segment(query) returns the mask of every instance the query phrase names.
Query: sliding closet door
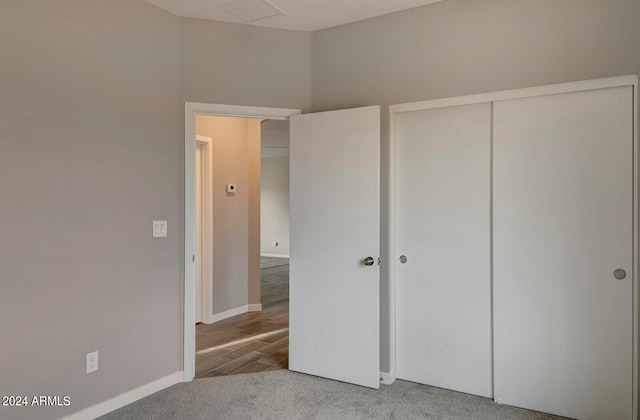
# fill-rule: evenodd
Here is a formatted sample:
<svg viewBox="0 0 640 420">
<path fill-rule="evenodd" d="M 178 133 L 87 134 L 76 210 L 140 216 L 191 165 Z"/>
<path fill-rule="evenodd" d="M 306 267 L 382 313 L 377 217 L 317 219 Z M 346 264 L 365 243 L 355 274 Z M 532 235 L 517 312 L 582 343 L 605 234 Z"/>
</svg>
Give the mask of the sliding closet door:
<svg viewBox="0 0 640 420">
<path fill-rule="evenodd" d="M 397 244 L 396 295 L 396 365 L 398 378 L 488 397 L 492 395 L 491 370 L 490 211 L 490 160 L 491 104 L 479 104 L 401 113 L 396 115 L 396 208 Z"/>
<path fill-rule="evenodd" d="M 494 261 L 495 398 L 503 403 L 580 419 L 630 419 L 632 415 L 632 269 L 632 220 L 633 142 L 632 87 L 621 87 L 496 102 L 494 106 Z"/>
</svg>

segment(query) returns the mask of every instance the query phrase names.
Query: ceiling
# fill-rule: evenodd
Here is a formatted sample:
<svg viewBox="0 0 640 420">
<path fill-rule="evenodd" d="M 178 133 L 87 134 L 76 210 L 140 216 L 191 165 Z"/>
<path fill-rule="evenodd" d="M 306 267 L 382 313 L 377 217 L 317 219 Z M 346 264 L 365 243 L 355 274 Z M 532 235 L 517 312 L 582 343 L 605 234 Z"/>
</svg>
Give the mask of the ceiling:
<svg viewBox="0 0 640 420">
<path fill-rule="evenodd" d="M 267 27 L 285 29 L 305 31 L 313 31 L 336 26 L 442 1 L 443 0 L 145 0 L 148 2 L 179 16 L 248 24 Z"/>
</svg>

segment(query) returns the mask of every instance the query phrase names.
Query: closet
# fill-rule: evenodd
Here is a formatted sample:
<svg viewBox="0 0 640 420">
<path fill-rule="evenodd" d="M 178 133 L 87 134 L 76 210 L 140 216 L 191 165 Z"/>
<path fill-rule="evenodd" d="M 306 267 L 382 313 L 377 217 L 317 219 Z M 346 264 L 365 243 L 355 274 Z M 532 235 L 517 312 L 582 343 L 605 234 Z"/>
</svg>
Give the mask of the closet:
<svg viewBox="0 0 640 420">
<path fill-rule="evenodd" d="M 397 377 L 487 397 L 491 397 L 490 218 L 490 168 L 491 104 L 470 105 L 408 112 L 398 115 L 396 122 L 397 147 L 396 152 L 397 248 L 404 262 L 397 266 Z"/>
<path fill-rule="evenodd" d="M 579 419 L 632 419 L 637 395 L 637 325 L 635 255 L 634 168 L 637 76 L 633 75 L 468 97 L 391 106 L 392 177 L 391 284 L 395 293 L 395 368 L 397 378 L 492 398 L 497 402 Z"/>
</svg>

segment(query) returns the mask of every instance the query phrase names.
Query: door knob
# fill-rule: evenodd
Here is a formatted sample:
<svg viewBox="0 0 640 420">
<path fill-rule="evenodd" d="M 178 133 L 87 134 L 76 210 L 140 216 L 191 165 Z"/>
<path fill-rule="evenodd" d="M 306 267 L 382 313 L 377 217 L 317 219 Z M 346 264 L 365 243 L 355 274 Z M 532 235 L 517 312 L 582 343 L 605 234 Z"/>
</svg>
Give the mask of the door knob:
<svg viewBox="0 0 640 420">
<path fill-rule="evenodd" d="M 399 261 L 403 264 L 407 262 L 407 257 L 404 255 L 402 255 L 399 257 Z"/>
<path fill-rule="evenodd" d="M 362 261 L 365 266 L 373 266 L 374 264 L 374 258 L 370 256 L 365 258 L 364 257 L 363 261 Z"/>
<path fill-rule="evenodd" d="M 625 278 L 626 276 L 626 271 L 623 269 L 616 269 L 613 274 L 616 279 L 621 280 Z"/>
</svg>

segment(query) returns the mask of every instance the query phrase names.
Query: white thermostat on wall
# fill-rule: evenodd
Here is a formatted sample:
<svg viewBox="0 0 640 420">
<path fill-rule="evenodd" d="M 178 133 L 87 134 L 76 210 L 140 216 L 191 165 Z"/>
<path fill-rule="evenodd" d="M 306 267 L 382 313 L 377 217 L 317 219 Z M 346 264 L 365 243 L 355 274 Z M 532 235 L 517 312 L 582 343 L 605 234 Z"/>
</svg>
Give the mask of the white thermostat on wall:
<svg viewBox="0 0 640 420">
<path fill-rule="evenodd" d="M 226 184 L 226 192 L 229 193 L 235 193 L 236 191 L 236 184 Z"/>
</svg>

